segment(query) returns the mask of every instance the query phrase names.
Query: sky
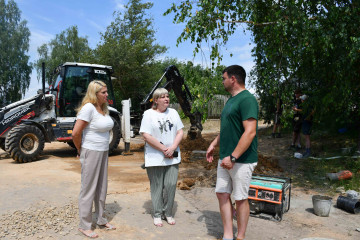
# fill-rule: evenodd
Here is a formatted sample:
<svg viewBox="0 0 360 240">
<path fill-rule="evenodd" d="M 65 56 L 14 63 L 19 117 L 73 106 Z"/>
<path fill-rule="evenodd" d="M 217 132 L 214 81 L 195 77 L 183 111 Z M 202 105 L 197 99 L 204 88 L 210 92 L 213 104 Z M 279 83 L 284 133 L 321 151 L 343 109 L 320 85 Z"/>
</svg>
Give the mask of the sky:
<svg viewBox="0 0 360 240">
<path fill-rule="evenodd" d="M 31 32 L 30 41 L 30 48 L 28 54 L 32 63 L 38 59 L 37 48 L 43 44 L 51 41 L 58 34 L 70 27 L 76 25 L 81 37 L 87 37 L 90 47 L 94 49 L 101 40 L 100 33 L 104 33 L 114 19 L 113 15 L 114 11 L 124 11 L 128 0 L 20 0 L 15 0 L 21 12 L 21 19 L 27 21 L 27 26 Z M 204 56 L 199 54 L 194 57 L 193 52 L 195 45 L 188 41 L 180 44 L 176 46 L 177 39 L 180 35 L 185 25 L 186 24 L 173 24 L 174 13 L 163 17 L 163 13 L 171 6 L 172 2 L 179 2 L 176 0 L 149 0 L 146 1 L 155 3 L 148 13 L 153 17 L 153 25 L 155 32 L 156 43 L 168 47 L 168 51 L 157 58 L 162 59 L 167 57 L 176 58 L 181 61 L 191 61 L 195 64 L 200 64 L 205 67 L 210 67 L 209 54 L 209 48 L 205 46 L 202 48 Z M 248 75 L 255 62 L 251 56 L 251 50 L 253 46 L 250 33 L 244 33 L 240 26 L 236 36 L 231 37 L 226 47 L 222 49 L 223 56 L 222 65 L 228 65 L 237 64 L 243 66 Z M 29 89 L 25 95 L 25 98 L 35 95 L 37 90 L 41 88 L 41 82 L 38 82 L 35 68 L 31 75 L 31 81 Z M 234 54 L 230 58 L 230 52 Z"/>
</svg>

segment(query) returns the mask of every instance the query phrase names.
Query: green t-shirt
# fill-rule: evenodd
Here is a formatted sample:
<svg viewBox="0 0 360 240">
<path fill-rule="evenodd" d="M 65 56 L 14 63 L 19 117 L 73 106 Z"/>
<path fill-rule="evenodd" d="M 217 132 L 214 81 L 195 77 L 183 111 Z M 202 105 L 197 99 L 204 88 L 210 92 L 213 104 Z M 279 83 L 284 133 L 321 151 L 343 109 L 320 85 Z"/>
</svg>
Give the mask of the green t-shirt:
<svg viewBox="0 0 360 240">
<path fill-rule="evenodd" d="M 220 142 L 220 160 L 228 156 L 233 152 L 237 145 L 245 129 L 242 123 L 245 120 L 252 118 L 258 120 L 258 113 L 259 109 L 258 104 L 254 96 L 247 90 L 243 90 L 243 91 L 234 96 L 229 98 L 222 112 L 221 117 Z M 257 133 L 250 146 L 236 161 L 242 163 L 253 163 L 258 161 L 257 146 Z M 256 130 L 257 132 L 257 125 Z"/>
</svg>

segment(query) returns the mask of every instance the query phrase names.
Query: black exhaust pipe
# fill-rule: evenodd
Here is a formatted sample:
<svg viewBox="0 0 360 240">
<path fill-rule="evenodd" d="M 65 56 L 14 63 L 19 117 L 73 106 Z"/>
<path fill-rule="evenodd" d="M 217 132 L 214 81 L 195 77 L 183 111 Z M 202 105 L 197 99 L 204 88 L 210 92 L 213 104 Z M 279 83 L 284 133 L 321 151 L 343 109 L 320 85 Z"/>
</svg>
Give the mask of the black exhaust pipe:
<svg viewBox="0 0 360 240">
<path fill-rule="evenodd" d="M 45 62 L 42 62 L 42 91 L 45 96 Z"/>
</svg>

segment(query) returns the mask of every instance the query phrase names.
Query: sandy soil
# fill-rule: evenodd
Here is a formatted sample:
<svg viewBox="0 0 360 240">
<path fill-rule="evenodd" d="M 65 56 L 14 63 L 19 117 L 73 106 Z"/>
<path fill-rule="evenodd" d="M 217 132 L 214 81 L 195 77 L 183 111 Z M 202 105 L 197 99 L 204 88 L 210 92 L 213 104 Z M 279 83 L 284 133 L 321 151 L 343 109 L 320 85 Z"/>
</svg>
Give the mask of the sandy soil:
<svg viewBox="0 0 360 240">
<path fill-rule="evenodd" d="M 109 220 L 119 228 L 115 231 L 107 231 L 96 227 L 101 239 L 216 239 L 222 237 L 222 226 L 216 197 L 214 192 L 215 176 L 215 164 L 208 164 L 203 157 L 195 157 L 191 150 L 206 150 L 207 145 L 217 135 L 219 128 L 218 121 L 209 121 L 204 124 L 203 141 L 189 144 L 185 139 L 182 144 L 183 162 L 180 167 L 179 188 L 176 194 L 174 210 L 177 222 L 175 226 L 165 225 L 161 228 L 157 228 L 152 224 L 151 213 L 152 208 L 149 190 L 149 183 L 146 173 L 140 166 L 143 162 L 143 140 L 139 137 L 132 139 L 131 148 L 132 155 L 122 156 L 122 144 L 109 160 L 109 182 L 106 211 Z M 86 239 L 77 230 L 78 221 L 77 210 L 77 198 L 80 187 L 80 164 L 73 149 L 64 143 L 46 144 L 44 153 L 38 161 L 25 164 L 17 164 L 0 149 L 0 239 Z M 248 226 L 247 239 L 360 239 L 360 232 L 355 230 L 360 227 L 358 215 L 348 213 L 335 207 L 337 196 L 333 196 L 333 205 L 329 217 L 319 217 L 314 214 L 311 196 L 317 194 L 314 190 L 292 187 L 290 212 L 285 213 L 281 222 L 272 221 L 259 218 L 251 217 Z M 258 173 L 286 176 L 296 172 L 300 162 L 291 157 L 292 153 L 286 150 L 290 136 L 278 139 L 272 139 L 260 134 L 259 141 L 259 150 L 261 162 L 257 168 Z"/>
</svg>

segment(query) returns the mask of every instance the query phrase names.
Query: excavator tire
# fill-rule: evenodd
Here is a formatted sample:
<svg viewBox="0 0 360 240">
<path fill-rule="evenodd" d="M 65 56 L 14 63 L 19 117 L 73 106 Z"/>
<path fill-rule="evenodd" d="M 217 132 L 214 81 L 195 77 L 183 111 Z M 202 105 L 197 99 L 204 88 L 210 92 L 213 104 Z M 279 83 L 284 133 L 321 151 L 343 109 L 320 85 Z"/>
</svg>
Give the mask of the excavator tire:
<svg viewBox="0 0 360 240">
<path fill-rule="evenodd" d="M 0 138 L 0 148 L 5 151 L 5 139 L 4 138 Z"/>
<path fill-rule="evenodd" d="M 33 125 L 20 124 L 12 128 L 9 133 L 5 141 L 5 149 L 16 162 L 21 163 L 30 162 L 36 160 L 42 152 L 44 147 L 45 140 L 43 134 L 39 128 Z"/>
<path fill-rule="evenodd" d="M 111 117 L 114 122 L 114 125 L 110 133 L 110 139 L 109 150 L 109 154 L 115 153 L 114 152 L 117 148 L 119 144 L 121 136 L 120 131 L 120 125 L 118 121 L 115 118 Z"/>
<path fill-rule="evenodd" d="M 72 142 L 67 142 L 68 145 L 73 148 L 76 149 L 76 147 L 74 143 Z"/>
</svg>

